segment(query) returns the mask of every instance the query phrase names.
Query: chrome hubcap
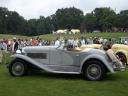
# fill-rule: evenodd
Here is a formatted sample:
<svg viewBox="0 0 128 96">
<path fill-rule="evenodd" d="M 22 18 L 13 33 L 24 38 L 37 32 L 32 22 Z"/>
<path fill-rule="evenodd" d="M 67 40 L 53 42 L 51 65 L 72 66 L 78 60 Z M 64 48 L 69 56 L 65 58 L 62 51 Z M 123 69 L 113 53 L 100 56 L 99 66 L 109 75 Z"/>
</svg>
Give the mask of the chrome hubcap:
<svg viewBox="0 0 128 96">
<path fill-rule="evenodd" d="M 12 72 L 14 75 L 19 76 L 23 74 L 24 70 L 24 65 L 20 62 L 15 62 L 12 66 Z"/>
<path fill-rule="evenodd" d="M 95 64 L 90 64 L 92 65 L 89 65 L 87 69 L 87 73 L 88 77 L 92 79 L 96 79 L 100 77 L 101 75 L 101 67 L 99 65 Z"/>
</svg>

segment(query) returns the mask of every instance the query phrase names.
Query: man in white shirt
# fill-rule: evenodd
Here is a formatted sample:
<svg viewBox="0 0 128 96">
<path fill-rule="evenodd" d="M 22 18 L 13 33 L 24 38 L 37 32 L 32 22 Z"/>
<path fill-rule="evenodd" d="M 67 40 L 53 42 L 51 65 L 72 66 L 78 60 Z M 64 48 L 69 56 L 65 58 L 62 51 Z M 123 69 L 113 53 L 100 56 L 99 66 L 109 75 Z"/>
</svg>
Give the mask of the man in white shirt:
<svg viewBox="0 0 128 96">
<path fill-rule="evenodd" d="M 55 46 L 59 47 L 60 46 L 60 42 L 58 36 L 55 42 Z"/>
</svg>

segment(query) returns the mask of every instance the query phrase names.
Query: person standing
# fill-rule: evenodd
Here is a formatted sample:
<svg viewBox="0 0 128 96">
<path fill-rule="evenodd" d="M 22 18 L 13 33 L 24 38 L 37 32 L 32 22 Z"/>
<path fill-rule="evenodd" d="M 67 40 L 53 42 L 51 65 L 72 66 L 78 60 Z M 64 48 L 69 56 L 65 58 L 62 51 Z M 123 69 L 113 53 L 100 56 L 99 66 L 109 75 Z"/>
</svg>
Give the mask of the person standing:
<svg viewBox="0 0 128 96">
<path fill-rule="evenodd" d="M 58 37 L 57 37 L 55 42 L 55 46 L 59 46 L 58 47 L 60 46 L 60 41 Z"/>
<path fill-rule="evenodd" d="M 81 45 L 85 45 L 85 40 L 83 36 L 82 35 L 80 42 Z"/>
<path fill-rule="evenodd" d="M 16 39 L 16 37 L 13 37 L 12 49 L 12 53 L 15 53 L 18 48 L 18 43 Z"/>
</svg>

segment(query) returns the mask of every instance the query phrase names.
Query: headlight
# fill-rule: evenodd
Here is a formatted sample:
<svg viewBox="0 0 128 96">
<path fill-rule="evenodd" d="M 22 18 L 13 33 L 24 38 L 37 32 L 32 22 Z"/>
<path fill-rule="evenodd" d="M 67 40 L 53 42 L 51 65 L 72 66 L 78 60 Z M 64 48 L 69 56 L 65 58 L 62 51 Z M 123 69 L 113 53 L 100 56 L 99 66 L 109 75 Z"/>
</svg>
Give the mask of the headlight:
<svg viewBox="0 0 128 96">
<path fill-rule="evenodd" d="M 20 54 L 25 55 L 25 53 L 24 49 L 19 50 L 19 48 L 16 52 L 16 54 Z"/>
<path fill-rule="evenodd" d="M 22 53 L 21 50 L 17 50 L 16 53 L 17 54 L 21 54 Z"/>
</svg>

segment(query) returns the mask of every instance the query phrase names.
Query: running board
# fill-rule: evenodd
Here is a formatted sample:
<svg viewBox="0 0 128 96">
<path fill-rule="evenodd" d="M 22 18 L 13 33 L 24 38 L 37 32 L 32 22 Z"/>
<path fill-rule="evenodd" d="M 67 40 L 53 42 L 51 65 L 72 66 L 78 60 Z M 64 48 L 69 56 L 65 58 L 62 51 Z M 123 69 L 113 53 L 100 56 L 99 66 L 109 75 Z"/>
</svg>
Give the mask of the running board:
<svg viewBox="0 0 128 96">
<path fill-rule="evenodd" d="M 50 73 L 54 73 L 63 74 L 81 74 L 78 72 L 67 72 L 57 71 L 53 71 Z"/>
</svg>

